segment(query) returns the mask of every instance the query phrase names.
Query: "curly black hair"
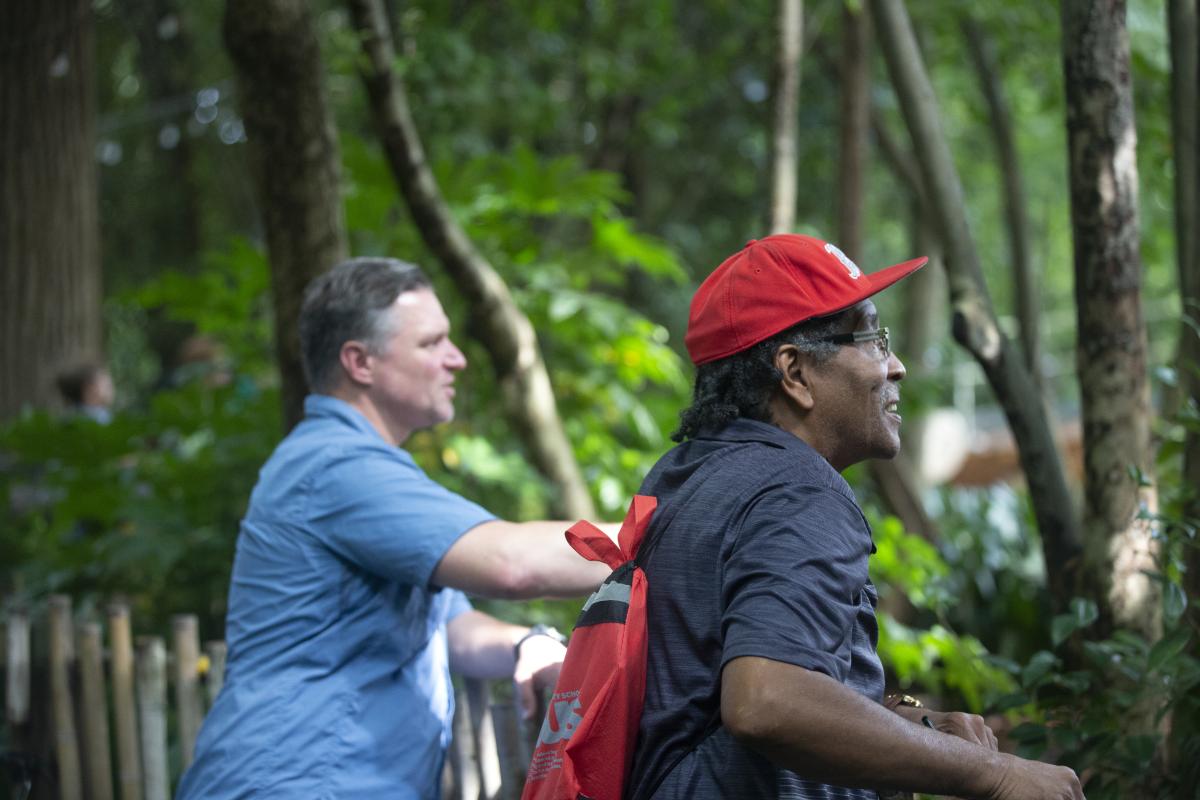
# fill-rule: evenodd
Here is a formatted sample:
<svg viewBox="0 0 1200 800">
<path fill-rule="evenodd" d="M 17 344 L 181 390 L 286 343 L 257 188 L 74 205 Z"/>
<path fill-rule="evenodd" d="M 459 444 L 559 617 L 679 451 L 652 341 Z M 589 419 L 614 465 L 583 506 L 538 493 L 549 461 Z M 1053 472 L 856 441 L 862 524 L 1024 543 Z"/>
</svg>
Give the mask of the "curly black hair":
<svg viewBox="0 0 1200 800">
<path fill-rule="evenodd" d="M 836 351 L 836 345 L 820 340 L 839 331 L 849 310 L 802 322 L 742 351 L 697 368 L 691 405 L 680 413 L 680 427 L 670 436 L 676 443 L 695 437 L 704 431 L 717 431 L 739 417 L 770 423 L 769 400 L 783 377 L 774 364 L 775 353 L 781 346 L 790 344 L 811 355 L 820 363 L 830 359 Z"/>
</svg>

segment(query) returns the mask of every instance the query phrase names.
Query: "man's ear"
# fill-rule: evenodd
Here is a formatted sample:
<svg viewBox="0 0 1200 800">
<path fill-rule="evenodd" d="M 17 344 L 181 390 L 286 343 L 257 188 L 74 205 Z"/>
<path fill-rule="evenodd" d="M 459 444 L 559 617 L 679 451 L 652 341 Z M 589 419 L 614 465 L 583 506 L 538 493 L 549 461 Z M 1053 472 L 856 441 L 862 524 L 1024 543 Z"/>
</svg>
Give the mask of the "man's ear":
<svg viewBox="0 0 1200 800">
<path fill-rule="evenodd" d="M 348 379 L 354 384 L 368 386 L 373 384 L 373 360 L 366 345 L 361 341 L 351 340 L 343 343 L 339 352 L 339 361 Z"/>
<path fill-rule="evenodd" d="M 774 365 L 782 376 L 779 386 L 779 391 L 794 402 L 804 412 L 810 411 L 814 404 L 811 380 L 814 367 L 809 355 L 792 344 L 786 344 L 779 347 L 774 353 Z"/>
</svg>

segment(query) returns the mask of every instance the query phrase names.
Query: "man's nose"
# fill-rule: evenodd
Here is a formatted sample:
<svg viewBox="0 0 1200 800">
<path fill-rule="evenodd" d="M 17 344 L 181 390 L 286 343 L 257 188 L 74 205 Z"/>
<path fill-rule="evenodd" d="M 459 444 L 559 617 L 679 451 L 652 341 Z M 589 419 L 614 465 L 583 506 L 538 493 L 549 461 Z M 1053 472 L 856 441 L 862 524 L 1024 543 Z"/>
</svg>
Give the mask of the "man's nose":
<svg viewBox="0 0 1200 800">
<path fill-rule="evenodd" d="M 449 344 L 449 348 L 445 362 L 446 368 L 452 370 L 461 370 L 468 364 L 465 356 L 461 350 L 451 341 Z"/>
<path fill-rule="evenodd" d="M 890 352 L 888 362 L 888 376 L 889 380 L 896 382 L 903 380 L 906 375 L 906 369 L 903 363 L 894 352 Z"/>
</svg>

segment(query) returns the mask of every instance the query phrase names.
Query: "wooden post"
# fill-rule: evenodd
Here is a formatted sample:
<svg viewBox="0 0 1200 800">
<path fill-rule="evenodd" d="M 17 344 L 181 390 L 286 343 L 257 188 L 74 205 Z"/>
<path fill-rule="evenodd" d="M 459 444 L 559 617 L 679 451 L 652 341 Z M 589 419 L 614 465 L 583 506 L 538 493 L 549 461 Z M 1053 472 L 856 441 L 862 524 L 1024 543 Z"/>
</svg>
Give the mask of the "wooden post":
<svg viewBox="0 0 1200 800">
<path fill-rule="evenodd" d="M 501 771 L 501 790 L 499 796 L 505 800 L 516 800 L 521 796 L 528 760 L 523 757 L 523 745 L 517 708 L 513 701 L 492 703 L 491 710 L 495 732 L 495 738 Z"/>
<path fill-rule="evenodd" d="M 175 698 L 182 767 L 186 770 L 193 761 L 195 743 L 203 716 L 201 705 L 197 667 L 199 651 L 198 619 L 194 614 L 173 615 L 172 622 L 175 675 Z"/>
<path fill-rule="evenodd" d="M 77 633 L 81 682 L 81 693 L 84 751 L 84 761 L 90 800 L 112 800 L 113 796 L 107 701 L 104 682 L 103 647 L 100 623 L 88 622 L 79 626 Z"/>
<path fill-rule="evenodd" d="M 209 665 L 206 680 L 206 689 L 208 708 L 212 707 L 223 685 L 227 654 L 227 647 L 224 641 L 210 641 L 205 644 L 205 652 L 209 660 Z"/>
<path fill-rule="evenodd" d="M 55 749 L 58 765 L 58 783 L 61 800 L 82 800 L 82 783 L 70 677 L 71 664 L 74 659 L 72 636 L 71 599 L 64 595 L 54 595 L 49 598 L 50 650 L 50 673 Z"/>
<path fill-rule="evenodd" d="M 125 603 L 114 603 L 109 606 L 108 613 L 111 659 L 111 674 L 116 732 L 119 794 L 122 800 L 142 800 L 142 777 L 134 687 L 134 664 L 129 609 Z"/>
<path fill-rule="evenodd" d="M 491 714 L 491 701 L 488 683 L 480 680 L 469 679 L 464 681 L 470 714 L 470 721 L 475 753 L 478 760 L 483 800 L 493 800 L 501 796 L 502 774 L 495 729 Z"/>
<path fill-rule="evenodd" d="M 136 667 L 139 720 L 144 769 L 143 791 L 146 800 L 169 800 L 170 795 L 167 753 L 166 690 L 166 650 L 162 639 L 158 637 L 139 637 L 137 641 Z"/>
<path fill-rule="evenodd" d="M 455 685 L 455 711 L 453 723 L 453 737 L 449 755 L 450 768 L 454 777 L 455 800 L 479 800 L 481 788 L 481 771 L 476 744 L 476 738 L 472 731 L 471 718 L 471 711 L 466 689 L 460 684 Z"/>
<path fill-rule="evenodd" d="M 9 608 L 6 617 L 5 657 L 6 669 L 6 719 L 10 727 L 22 726 L 29 720 L 30 700 L 32 690 L 30 665 L 31 641 L 28 612 L 23 608 Z"/>
</svg>

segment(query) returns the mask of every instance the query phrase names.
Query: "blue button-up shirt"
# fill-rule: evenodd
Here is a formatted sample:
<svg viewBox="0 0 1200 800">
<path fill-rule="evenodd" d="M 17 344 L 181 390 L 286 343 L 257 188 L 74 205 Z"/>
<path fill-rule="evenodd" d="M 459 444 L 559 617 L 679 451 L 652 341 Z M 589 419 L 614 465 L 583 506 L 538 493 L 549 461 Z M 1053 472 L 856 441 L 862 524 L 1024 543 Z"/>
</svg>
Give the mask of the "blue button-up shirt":
<svg viewBox="0 0 1200 800">
<path fill-rule="evenodd" d="M 179 798 L 436 798 L 444 756 L 451 734 L 453 695 L 449 679 L 446 622 L 471 607 L 460 591 L 430 587 L 432 573 L 454 540 L 493 515 L 430 480 L 403 449 L 389 445 L 360 413 L 337 398 L 315 395 L 305 399 L 306 416 L 265 463 L 240 529 L 230 589 L 226 636 L 229 650 L 224 686 L 200 732 L 195 761 L 181 782 Z"/>
</svg>

